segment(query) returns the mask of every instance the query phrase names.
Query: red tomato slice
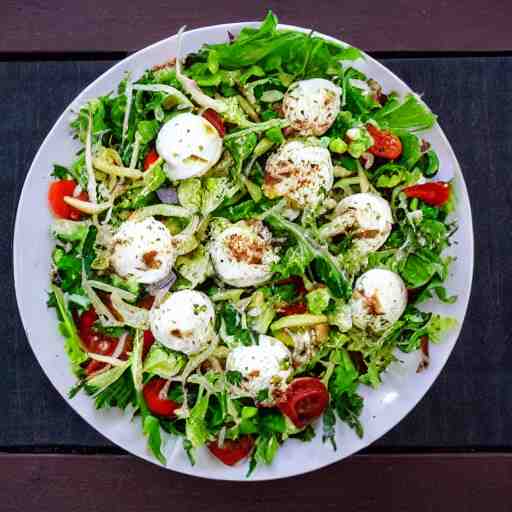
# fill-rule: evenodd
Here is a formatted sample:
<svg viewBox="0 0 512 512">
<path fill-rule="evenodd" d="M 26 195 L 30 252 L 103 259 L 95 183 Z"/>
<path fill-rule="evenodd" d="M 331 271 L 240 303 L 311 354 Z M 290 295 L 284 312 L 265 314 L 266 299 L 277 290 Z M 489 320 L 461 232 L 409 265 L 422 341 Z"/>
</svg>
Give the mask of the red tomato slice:
<svg viewBox="0 0 512 512">
<path fill-rule="evenodd" d="M 93 326 L 97 319 L 97 315 L 93 308 L 91 308 L 80 315 L 79 326 L 79 335 L 85 347 L 89 352 L 97 354 L 109 356 L 112 355 L 117 345 L 118 339 L 98 333 L 94 331 Z M 85 371 L 86 375 L 90 375 L 105 367 L 107 363 L 105 363 L 92 359 L 85 365 Z"/>
<path fill-rule="evenodd" d="M 51 210 L 55 216 L 64 219 L 79 220 L 83 217 L 80 211 L 69 205 L 64 201 L 64 197 L 68 196 L 72 196 L 77 185 L 75 181 L 71 180 L 60 180 L 51 182 L 48 193 L 48 199 Z M 77 198 L 86 201 L 88 200 L 88 196 L 86 192 L 81 192 Z"/>
<path fill-rule="evenodd" d="M 145 172 L 152 164 L 158 160 L 159 156 L 155 149 L 151 149 L 145 157 L 143 163 L 143 168 Z"/>
<path fill-rule="evenodd" d="M 167 381 L 161 378 L 155 377 L 146 384 L 143 389 L 143 395 L 149 409 L 153 414 L 164 417 L 173 417 L 175 412 L 180 406 L 178 403 L 172 400 L 160 397 L 160 393 Z"/>
<path fill-rule="evenodd" d="M 393 160 L 399 157 L 402 153 L 402 144 L 400 139 L 396 136 L 389 132 L 379 130 L 378 128 L 371 124 L 367 124 L 366 127 L 368 131 L 374 140 L 374 145 L 367 150 L 374 155 L 386 159 Z"/>
<path fill-rule="evenodd" d="M 155 338 L 151 330 L 145 330 L 143 334 L 143 344 L 142 359 L 144 359 L 155 341 Z"/>
<path fill-rule="evenodd" d="M 298 428 L 302 428 L 317 418 L 323 413 L 327 406 L 329 401 L 329 394 L 327 389 L 320 379 L 312 377 L 302 377 L 293 380 L 288 386 L 284 395 L 277 404 L 282 413 L 286 415 Z"/>
<path fill-rule="evenodd" d="M 290 304 L 279 308 L 278 313 L 285 316 L 298 314 L 302 314 L 307 312 L 307 308 L 306 304 L 302 303 L 296 303 L 294 304 Z"/>
<path fill-rule="evenodd" d="M 148 310 L 150 310 L 154 304 L 155 298 L 153 295 L 148 294 L 138 300 L 137 305 L 139 307 Z"/>
<path fill-rule="evenodd" d="M 432 182 L 416 185 L 408 187 L 403 190 L 407 197 L 412 198 L 418 198 L 430 205 L 435 206 L 441 206 L 448 202 L 450 195 L 450 184 L 443 182 Z"/>
<path fill-rule="evenodd" d="M 224 122 L 217 112 L 212 109 L 208 109 L 203 112 L 202 116 L 212 124 L 217 130 L 220 136 L 224 137 L 225 133 L 225 129 Z"/>
<path fill-rule="evenodd" d="M 254 444 L 252 437 L 247 435 L 241 437 L 237 440 L 225 440 L 222 447 L 219 446 L 217 441 L 211 442 L 208 444 L 208 448 L 212 454 L 225 464 L 231 466 L 248 456 L 252 449 Z"/>
</svg>

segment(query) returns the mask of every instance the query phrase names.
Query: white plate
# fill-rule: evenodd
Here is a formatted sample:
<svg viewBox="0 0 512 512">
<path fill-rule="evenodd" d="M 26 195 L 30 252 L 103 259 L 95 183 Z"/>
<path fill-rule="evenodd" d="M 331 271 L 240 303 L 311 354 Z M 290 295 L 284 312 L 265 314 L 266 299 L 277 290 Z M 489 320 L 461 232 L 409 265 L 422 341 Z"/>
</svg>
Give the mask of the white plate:
<svg viewBox="0 0 512 512">
<path fill-rule="evenodd" d="M 63 340 L 58 333 L 55 312 L 46 308 L 49 265 L 52 243 L 49 234 L 49 227 L 52 220 L 47 207 L 47 190 L 53 163 L 70 164 L 79 145 L 70 136 L 69 122 L 72 110 L 76 111 L 88 100 L 115 90 L 126 71 L 130 71 L 132 77 L 137 78 L 147 69 L 175 57 L 177 38 L 173 36 L 144 49 L 120 62 L 88 86 L 66 109 L 49 133 L 36 155 L 25 181 L 18 207 L 13 244 L 15 285 L 19 310 L 29 342 L 42 368 L 64 399 L 92 426 L 113 442 L 135 455 L 158 464 L 149 453 L 138 421 L 133 422 L 117 410 L 97 411 L 92 400 L 82 392 L 72 400 L 67 399 L 67 392 L 74 382 L 63 347 Z M 468 304 L 473 272 L 473 235 L 470 205 L 465 183 L 458 163 L 450 145 L 440 127 L 436 126 L 426 136 L 438 154 L 441 162 L 441 178 L 454 178 L 459 226 L 452 252 L 457 258 L 447 284 L 449 291 L 458 295 L 458 301 L 453 305 L 433 304 L 434 311 L 457 317 L 460 327 L 449 334 L 443 343 L 431 348 L 431 364 L 427 371 L 417 375 L 418 354 L 400 355 L 402 363 L 393 365 L 384 375 L 381 387 L 377 391 L 362 387 L 365 403 L 362 418 L 365 434 L 360 440 L 351 429 L 338 422 L 336 431 L 338 450 L 334 452 L 329 444 L 322 444 L 320 424 L 315 439 L 309 443 L 292 440 L 287 441 L 271 466 L 258 468 L 251 479 L 259 480 L 280 478 L 308 472 L 340 460 L 369 445 L 398 423 L 417 403 L 431 386 L 445 364 L 457 340 Z M 244 480 L 247 468 L 245 463 L 232 468 L 225 466 L 210 455 L 206 449 L 199 450 L 196 465 L 191 466 L 179 443 L 170 438 L 166 443 L 167 467 L 175 471 L 213 479 Z M 184 54 L 198 50 L 203 43 L 226 42 L 227 30 L 236 35 L 243 26 L 258 26 L 258 23 L 235 23 L 197 29 L 186 33 L 183 43 Z M 368 56 L 356 66 L 382 84 L 385 91 L 395 90 L 404 94 L 411 89 L 381 64 Z M 281 27 L 309 32 L 309 30 L 285 25 Z"/>
</svg>

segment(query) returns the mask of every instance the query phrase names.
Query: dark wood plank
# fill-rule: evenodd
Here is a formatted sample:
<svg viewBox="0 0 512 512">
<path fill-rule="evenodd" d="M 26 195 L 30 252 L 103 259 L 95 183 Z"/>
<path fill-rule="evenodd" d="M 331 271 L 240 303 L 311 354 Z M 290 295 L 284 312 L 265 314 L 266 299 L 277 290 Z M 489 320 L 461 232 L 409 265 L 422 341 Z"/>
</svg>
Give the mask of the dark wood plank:
<svg viewBox="0 0 512 512">
<path fill-rule="evenodd" d="M 416 91 L 426 93 L 425 98 L 436 112 L 462 164 L 472 201 L 476 235 L 476 266 L 471 305 L 461 337 L 447 367 L 426 397 L 404 421 L 374 445 L 373 449 L 403 447 L 511 447 L 512 417 L 512 374 L 509 367 L 512 354 L 509 320 L 512 316 L 512 274 L 510 270 L 512 243 L 509 227 L 512 220 L 512 175 L 509 171 L 512 148 L 512 57 L 485 59 L 391 59 L 384 62 L 411 84 Z M 0 361 L 10 361 L 1 372 L 0 410 L 5 412 L 0 430 L 0 446 L 109 447 L 109 443 L 84 423 L 56 393 L 39 368 L 29 348 L 17 316 L 12 284 L 9 237 L 1 237 L 0 248 L 6 257 L 0 259 L 0 274 L 5 299 L 0 302 L 0 317 L 3 323 L 3 341 L 0 345 Z M 2 116 L 0 127 L 0 201 L 4 208 L 0 228 L 3 233 L 11 233 L 16 203 L 25 174 L 36 150 L 52 124 L 71 99 L 88 83 L 109 66 L 110 62 L 0 63 L 0 109 Z"/>
<path fill-rule="evenodd" d="M 45 2 L 34 0 L 4 0 L 2 7 L 0 52 L 46 52 L 133 51 L 176 32 L 179 27 L 185 24 L 191 28 L 233 21 L 259 20 L 263 17 L 267 8 L 273 9 L 284 23 L 314 28 L 325 33 L 341 37 L 352 44 L 370 51 L 403 51 L 512 50 L 509 23 L 512 13 L 512 3 L 508 0 L 466 0 L 463 5 L 459 2 L 408 0 L 398 0 L 390 3 L 365 0 L 354 2 L 334 2 L 330 0 L 318 0 L 313 3 L 302 0 L 271 0 L 263 4 L 256 2 L 241 2 L 237 0 L 169 2 L 162 0 L 148 0 L 144 2 L 127 2 L 120 0 L 109 0 L 82 2 L 71 2 L 64 0 Z"/>
<path fill-rule="evenodd" d="M 81 511 L 119 510 L 121 505 L 124 512 L 151 512 L 167 508 L 181 512 L 209 510 L 256 512 L 263 510 L 276 510 L 290 512 L 318 510 L 333 511 L 345 510 L 352 511 L 437 512 L 443 510 L 478 512 L 487 508 L 491 502 L 494 512 L 509 511 L 512 506 L 510 487 L 512 480 L 512 455 L 454 455 L 410 455 L 356 456 L 344 462 L 304 476 L 271 482 L 220 482 L 189 477 L 161 469 L 127 456 L 23 455 L 0 455 L 0 473 L 10 477 L 4 480 L 0 492 L 0 501 L 4 512 L 52 510 Z"/>
</svg>

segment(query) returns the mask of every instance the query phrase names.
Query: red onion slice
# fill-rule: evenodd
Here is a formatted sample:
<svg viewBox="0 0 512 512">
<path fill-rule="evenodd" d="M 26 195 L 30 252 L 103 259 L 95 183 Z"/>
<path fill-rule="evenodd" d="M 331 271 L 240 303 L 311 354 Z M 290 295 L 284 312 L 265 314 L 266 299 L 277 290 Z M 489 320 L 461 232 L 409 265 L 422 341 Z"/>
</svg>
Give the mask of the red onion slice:
<svg viewBox="0 0 512 512">
<path fill-rule="evenodd" d="M 171 271 L 169 274 L 159 281 L 147 286 L 148 293 L 154 296 L 163 289 L 167 288 L 168 290 L 176 281 L 177 277 L 175 273 Z"/>
<path fill-rule="evenodd" d="M 161 188 L 156 191 L 157 196 L 162 203 L 169 204 L 178 204 L 178 197 L 176 189 L 171 187 L 167 187 L 165 188 Z"/>
</svg>

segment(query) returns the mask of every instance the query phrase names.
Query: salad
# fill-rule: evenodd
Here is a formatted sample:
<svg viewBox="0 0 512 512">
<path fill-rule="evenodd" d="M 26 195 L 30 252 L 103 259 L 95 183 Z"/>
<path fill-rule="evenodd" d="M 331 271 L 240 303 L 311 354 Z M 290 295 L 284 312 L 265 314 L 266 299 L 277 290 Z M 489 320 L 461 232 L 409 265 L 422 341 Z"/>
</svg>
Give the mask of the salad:
<svg viewBox="0 0 512 512">
<path fill-rule="evenodd" d="M 456 301 L 443 286 L 453 259 L 445 254 L 457 224 L 450 217 L 455 202 L 451 184 L 434 180 L 440 166 L 437 154 L 418 133 L 432 128 L 437 118 L 415 94 L 400 97 L 357 69 L 357 60 L 365 58 L 358 49 L 329 42 L 312 34 L 278 29 L 276 16 L 269 12 L 259 28 L 244 28 L 237 37 L 227 34 L 225 43 L 205 45 L 197 53 L 181 56 L 181 31 L 176 58 L 146 71 L 140 78 L 126 75 L 114 92 L 88 102 L 77 111 L 70 128 L 82 147 L 71 166 L 55 165 L 48 194 L 55 245 L 51 260 L 51 281 L 48 305 L 56 309 L 67 355 L 78 381 L 69 394 L 88 393 L 98 408 L 128 409 L 140 422 L 150 450 L 163 465 L 166 437 L 180 438 L 193 464 L 196 450 L 204 446 L 224 464 L 232 465 L 248 457 L 248 474 L 259 464 L 269 464 L 289 437 L 309 442 L 319 429 L 324 441 L 336 450 L 335 425 L 339 420 L 363 437 L 361 386 L 379 387 L 382 374 L 403 352 L 420 351 L 420 372 L 429 365 L 429 343 L 437 343 L 456 321 L 417 307 L 432 298 L 449 303 Z"/>
</svg>

